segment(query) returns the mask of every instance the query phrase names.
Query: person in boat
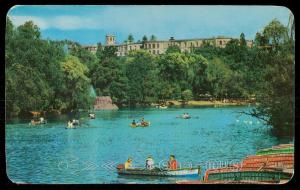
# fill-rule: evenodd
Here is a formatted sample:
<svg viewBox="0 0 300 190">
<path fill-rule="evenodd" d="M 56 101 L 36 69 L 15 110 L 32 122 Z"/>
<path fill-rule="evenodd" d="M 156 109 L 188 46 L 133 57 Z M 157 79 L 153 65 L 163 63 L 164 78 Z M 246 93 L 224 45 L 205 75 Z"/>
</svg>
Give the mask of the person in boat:
<svg viewBox="0 0 300 190">
<path fill-rule="evenodd" d="M 131 168 L 132 166 L 132 158 L 130 158 L 132 157 L 128 158 L 124 165 L 124 168 L 127 169 Z"/>
<path fill-rule="evenodd" d="M 68 128 L 73 128 L 73 121 L 69 120 L 68 123 Z"/>
<path fill-rule="evenodd" d="M 152 170 L 153 168 L 154 170 L 154 161 L 152 157 L 153 156 L 148 156 L 148 158 L 146 160 L 146 169 Z"/>
<path fill-rule="evenodd" d="M 145 119 L 143 117 L 141 120 L 141 125 L 145 125 L 147 123 L 143 120 Z"/>
<path fill-rule="evenodd" d="M 80 125 L 79 120 L 73 119 L 72 122 L 73 125 L 79 125 L 79 123 Z"/>
<path fill-rule="evenodd" d="M 45 121 L 43 117 L 40 117 L 40 123 L 44 123 Z"/>
<path fill-rule="evenodd" d="M 184 113 L 182 117 L 185 119 L 190 117 L 188 113 Z"/>
<path fill-rule="evenodd" d="M 92 119 L 96 118 L 95 117 L 95 114 L 93 113 L 89 113 L 89 117 Z"/>
<path fill-rule="evenodd" d="M 168 169 L 173 170 L 177 170 L 178 166 L 178 164 L 176 160 L 174 155 L 170 155 L 170 158 L 168 164 Z"/>
<path fill-rule="evenodd" d="M 133 119 L 132 124 L 132 125 L 136 125 L 136 123 L 135 119 Z"/>
</svg>

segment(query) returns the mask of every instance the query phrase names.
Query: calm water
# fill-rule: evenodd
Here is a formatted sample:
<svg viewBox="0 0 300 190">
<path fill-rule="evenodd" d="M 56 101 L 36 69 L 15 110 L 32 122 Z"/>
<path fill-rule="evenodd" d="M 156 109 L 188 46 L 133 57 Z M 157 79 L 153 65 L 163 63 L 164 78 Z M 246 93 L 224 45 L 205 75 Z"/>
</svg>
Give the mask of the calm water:
<svg viewBox="0 0 300 190">
<path fill-rule="evenodd" d="M 49 120 L 47 125 L 36 127 L 30 127 L 27 121 L 19 121 L 6 125 L 6 146 L 7 174 L 12 181 L 23 183 L 142 183 L 173 183 L 180 178 L 159 178 L 121 177 L 117 175 L 115 168 L 117 164 L 125 162 L 129 155 L 134 158 L 133 165 L 144 167 L 146 156 L 153 155 L 156 165 L 164 165 L 170 154 L 174 154 L 179 162 L 184 166 L 193 165 L 202 165 L 202 176 L 206 168 L 217 167 L 225 164 L 238 162 L 246 156 L 255 153 L 257 149 L 268 147 L 282 143 L 289 143 L 291 139 L 278 138 L 271 135 L 269 128 L 250 116 L 241 115 L 237 112 L 249 109 L 249 107 L 228 107 L 218 108 L 209 107 L 205 108 L 175 108 L 163 110 L 151 109 L 124 110 L 114 111 L 102 111 L 96 112 L 96 120 L 89 120 L 86 113 L 79 116 L 84 124 L 78 129 L 65 129 L 67 121 L 67 116 Z M 137 119 L 142 117 L 151 122 L 151 126 L 146 128 L 132 128 L 128 126 L 133 118 Z M 175 118 L 179 115 L 186 112 L 190 113 L 193 118 L 186 120 Z"/>
</svg>

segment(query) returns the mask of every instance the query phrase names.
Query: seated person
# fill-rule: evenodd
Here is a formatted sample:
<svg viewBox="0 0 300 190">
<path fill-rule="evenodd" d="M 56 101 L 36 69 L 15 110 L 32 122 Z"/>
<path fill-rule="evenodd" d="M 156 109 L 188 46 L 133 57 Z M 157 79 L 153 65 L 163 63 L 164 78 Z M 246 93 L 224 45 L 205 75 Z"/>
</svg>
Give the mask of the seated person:
<svg viewBox="0 0 300 190">
<path fill-rule="evenodd" d="M 174 155 L 170 155 L 170 158 L 168 164 L 168 169 L 172 170 L 176 170 L 178 166 L 178 164 L 176 160 Z"/>
<path fill-rule="evenodd" d="M 149 169 L 150 170 L 154 168 L 154 161 L 152 157 L 153 156 L 148 156 L 148 158 L 146 160 L 146 169 Z"/>
<path fill-rule="evenodd" d="M 132 158 L 128 158 L 124 165 L 125 169 L 128 169 L 132 167 Z"/>
<path fill-rule="evenodd" d="M 136 123 L 134 119 L 132 122 L 132 125 L 136 125 Z"/>
<path fill-rule="evenodd" d="M 68 126 L 69 128 L 73 128 L 73 122 L 70 120 L 69 119 Z"/>
</svg>

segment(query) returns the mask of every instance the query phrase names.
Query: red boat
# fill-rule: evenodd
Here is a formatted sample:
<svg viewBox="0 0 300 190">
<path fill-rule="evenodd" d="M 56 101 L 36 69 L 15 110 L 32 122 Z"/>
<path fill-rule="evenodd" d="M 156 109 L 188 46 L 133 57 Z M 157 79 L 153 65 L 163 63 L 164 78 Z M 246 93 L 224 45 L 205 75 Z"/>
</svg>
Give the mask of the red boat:
<svg viewBox="0 0 300 190">
<path fill-rule="evenodd" d="M 294 166 L 294 154 L 276 154 L 272 155 L 257 155 L 249 156 L 244 159 L 242 163 L 242 167 L 257 167 L 257 168 L 261 167 L 265 167 L 284 168 L 293 168 Z"/>
</svg>

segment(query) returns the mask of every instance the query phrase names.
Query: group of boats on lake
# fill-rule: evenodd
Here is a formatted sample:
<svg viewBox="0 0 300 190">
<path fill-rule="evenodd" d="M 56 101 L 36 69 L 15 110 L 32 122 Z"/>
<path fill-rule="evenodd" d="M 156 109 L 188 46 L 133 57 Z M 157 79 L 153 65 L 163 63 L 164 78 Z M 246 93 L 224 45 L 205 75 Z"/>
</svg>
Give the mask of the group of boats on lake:
<svg viewBox="0 0 300 190">
<path fill-rule="evenodd" d="M 272 148 L 262 149 L 257 151 L 256 155 L 247 156 L 241 163 L 229 165 L 225 167 L 217 168 L 211 168 L 206 170 L 202 180 L 186 180 L 176 181 L 177 184 L 204 184 L 227 183 L 253 183 L 257 184 L 266 183 L 284 183 L 291 179 L 294 172 L 294 144 L 281 144 Z M 178 177 L 183 177 L 200 176 L 201 172 L 200 166 L 187 168 L 180 168 L 176 160 L 174 155 L 171 155 L 168 163 L 168 167 L 160 168 L 154 166 L 154 162 L 152 156 L 147 157 L 145 168 L 132 167 L 132 158 L 128 159 L 125 164 L 120 164 L 116 167 L 118 175 L 141 176 Z M 149 167 L 149 160 L 151 164 Z"/>
<path fill-rule="evenodd" d="M 285 183 L 289 181 L 292 177 L 294 173 L 294 144 L 280 144 L 280 145 L 265 149 L 258 150 L 255 155 L 250 155 L 243 159 L 241 163 L 231 165 L 224 167 L 218 168 L 214 168 L 206 170 L 205 174 L 202 180 L 190 180 L 178 181 L 175 183 L 182 184 L 205 184 L 228 183 L 243 183 L 262 184 Z"/>
<path fill-rule="evenodd" d="M 240 163 L 218 168 L 210 168 L 206 170 L 202 180 L 191 180 L 175 181 L 179 184 L 186 184 L 229 183 L 283 183 L 288 181 L 293 176 L 294 170 L 294 144 L 280 144 L 280 145 L 258 150 L 255 155 L 250 155 L 243 159 Z M 200 166 L 185 168 L 180 168 L 176 160 L 174 155 L 171 155 L 168 163 L 168 167 L 160 168 L 154 166 L 154 159 L 150 155 L 146 160 L 146 164 L 144 168 L 136 167 L 132 167 L 132 158 L 128 158 L 125 164 L 119 164 L 117 167 L 117 173 L 120 175 L 127 175 L 150 176 L 171 177 L 200 176 L 201 172 Z M 145 121 L 143 117 L 139 122 L 134 121 L 129 125 L 132 127 L 146 127 L 150 126 L 150 121 Z M 47 124 L 47 120 L 42 117 L 35 117 L 28 125 L 42 125 Z M 66 128 L 69 129 L 74 129 L 82 123 L 77 119 L 73 119 L 68 121 Z M 192 117 L 187 113 L 184 113 L 176 118 L 189 119 Z M 89 119 L 95 119 L 96 117 L 95 113 L 89 113 L 88 115 Z"/>
</svg>

